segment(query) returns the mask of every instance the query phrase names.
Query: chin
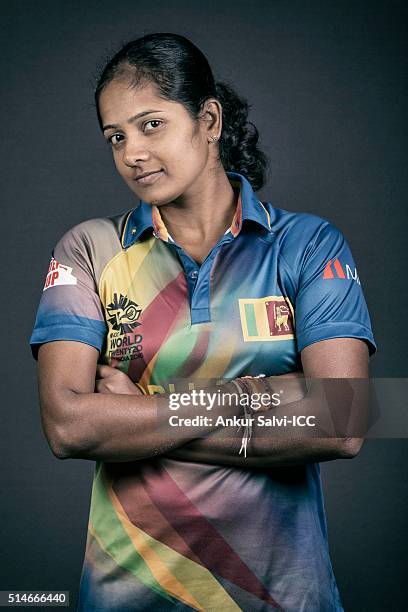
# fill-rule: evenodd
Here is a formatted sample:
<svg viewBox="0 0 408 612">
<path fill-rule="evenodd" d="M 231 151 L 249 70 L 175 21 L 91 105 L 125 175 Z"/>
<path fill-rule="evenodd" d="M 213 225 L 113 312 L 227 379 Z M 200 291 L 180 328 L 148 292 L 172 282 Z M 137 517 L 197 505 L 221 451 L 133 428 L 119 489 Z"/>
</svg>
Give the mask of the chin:
<svg viewBox="0 0 408 612">
<path fill-rule="evenodd" d="M 172 199 L 170 198 L 160 197 L 157 195 L 152 194 L 151 196 L 146 194 L 142 195 L 138 195 L 137 197 L 141 200 L 148 204 L 160 207 L 160 206 L 165 205 L 172 201 Z"/>
<path fill-rule="evenodd" d="M 180 196 L 180 192 L 178 190 L 175 192 L 169 193 L 169 190 L 164 189 L 163 186 L 159 187 L 154 184 L 148 188 L 141 190 L 136 191 L 134 182 L 132 181 L 131 183 L 127 182 L 128 186 L 138 199 L 142 200 L 150 205 L 154 205 L 159 207 L 168 204 L 173 201 Z"/>
<path fill-rule="evenodd" d="M 166 195 L 166 194 L 161 195 L 158 190 L 156 193 L 152 188 L 151 193 L 146 193 L 137 197 L 141 198 L 145 202 L 153 206 L 154 205 L 160 207 L 168 204 L 174 200 L 177 195 L 171 194 Z"/>
</svg>

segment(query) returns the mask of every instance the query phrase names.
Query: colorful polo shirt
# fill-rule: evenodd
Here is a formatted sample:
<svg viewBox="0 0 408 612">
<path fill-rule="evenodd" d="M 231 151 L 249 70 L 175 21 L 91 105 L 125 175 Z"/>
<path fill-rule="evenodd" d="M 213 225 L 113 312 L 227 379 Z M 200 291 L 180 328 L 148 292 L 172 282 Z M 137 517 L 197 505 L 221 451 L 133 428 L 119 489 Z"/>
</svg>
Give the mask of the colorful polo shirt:
<svg viewBox="0 0 408 612">
<path fill-rule="evenodd" d="M 31 340 L 34 356 L 39 344 L 62 339 L 87 343 L 100 350 L 100 361 L 123 370 L 150 394 L 177 391 L 178 381 L 189 381 L 191 389 L 197 381 L 233 378 L 242 375 L 279 375 L 301 368 L 300 351 L 308 345 L 328 338 L 351 337 L 366 341 L 371 355 L 376 349 L 360 281 L 349 247 L 341 233 L 328 221 L 313 215 L 289 212 L 259 201 L 244 175 L 228 171 L 230 183 L 239 196 L 233 223 L 199 266 L 168 234 L 158 208 L 145 202 L 126 214 L 83 222 L 67 232 L 54 249 Z M 283 610 L 287 612 L 338 611 L 343 610 L 329 557 L 319 464 L 256 470 L 181 461 L 160 456 L 149 460 L 111 463 L 96 461 L 86 546 L 77 610 L 84 611 L 250 611 Z"/>
</svg>

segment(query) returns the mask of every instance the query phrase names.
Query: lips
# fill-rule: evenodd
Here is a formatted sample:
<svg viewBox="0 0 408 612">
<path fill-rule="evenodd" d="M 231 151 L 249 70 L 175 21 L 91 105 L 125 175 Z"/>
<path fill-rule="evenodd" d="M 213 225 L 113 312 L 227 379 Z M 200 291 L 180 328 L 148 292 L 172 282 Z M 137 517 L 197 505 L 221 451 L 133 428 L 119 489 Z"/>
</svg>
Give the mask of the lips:
<svg viewBox="0 0 408 612">
<path fill-rule="evenodd" d="M 139 180 L 146 177 L 147 176 L 151 176 L 149 175 L 155 174 L 161 171 L 160 169 L 159 171 L 155 171 L 147 172 L 142 173 L 136 176 L 135 175 L 135 180 Z"/>
<path fill-rule="evenodd" d="M 147 173 L 143 173 L 137 176 L 134 180 L 140 184 L 150 184 L 156 181 L 163 174 L 163 170 L 158 170 L 160 171 L 155 171 Z"/>
</svg>

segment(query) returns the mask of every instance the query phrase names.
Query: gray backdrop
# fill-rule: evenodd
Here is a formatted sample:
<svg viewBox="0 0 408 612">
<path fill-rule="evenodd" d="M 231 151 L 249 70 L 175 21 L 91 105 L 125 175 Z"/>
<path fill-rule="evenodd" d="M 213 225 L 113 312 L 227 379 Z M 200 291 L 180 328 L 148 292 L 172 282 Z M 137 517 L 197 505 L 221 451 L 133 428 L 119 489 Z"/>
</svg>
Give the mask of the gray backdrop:
<svg viewBox="0 0 408 612">
<path fill-rule="evenodd" d="M 108 150 L 99 133 L 92 101 L 93 74 L 97 65 L 124 41 L 154 31 L 178 32 L 190 38 L 206 53 L 217 77 L 228 79 L 252 103 L 251 117 L 261 133 L 261 142 L 271 161 L 270 180 L 259 196 L 279 207 L 318 214 L 332 221 L 345 235 L 351 246 L 366 296 L 379 349 L 372 361 L 372 375 L 384 377 L 407 377 L 406 353 L 407 339 L 407 253 L 405 248 L 407 177 L 407 129 L 406 44 L 407 5 L 404 1 L 216 1 L 49 1 L 3 2 L 1 19 L 3 48 L 0 58 L 3 101 L 1 134 L 3 159 L 3 323 L 4 343 L 0 478 L 1 504 L 0 589 L 70 590 L 75 601 L 83 556 L 94 462 L 54 459 L 40 429 L 35 366 L 27 346 L 52 247 L 67 229 L 82 220 L 129 209 L 137 203 L 116 174 Z M 407 535 L 407 441 L 395 440 L 368 440 L 356 459 L 322 464 L 332 560 L 345 608 L 349 611 L 405 610 Z"/>
</svg>

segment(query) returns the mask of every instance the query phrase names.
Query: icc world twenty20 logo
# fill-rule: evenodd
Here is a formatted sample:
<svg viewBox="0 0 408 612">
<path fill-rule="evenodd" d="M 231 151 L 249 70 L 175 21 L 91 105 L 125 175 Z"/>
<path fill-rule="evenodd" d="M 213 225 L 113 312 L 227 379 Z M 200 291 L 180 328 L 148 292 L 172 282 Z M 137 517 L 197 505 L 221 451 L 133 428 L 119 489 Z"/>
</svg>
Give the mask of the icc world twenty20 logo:
<svg viewBox="0 0 408 612">
<path fill-rule="evenodd" d="M 115 293 L 113 297 L 113 301 L 107 306 L 107 312 L 109 316 L 108 320 L 114 330 L 119 332 L 121 334 L 126 334 L 131 332 L 141 324 L 138 320 L 142 311 L 138 304 L 122 294 L 119 295 Z"/>
</svg>

